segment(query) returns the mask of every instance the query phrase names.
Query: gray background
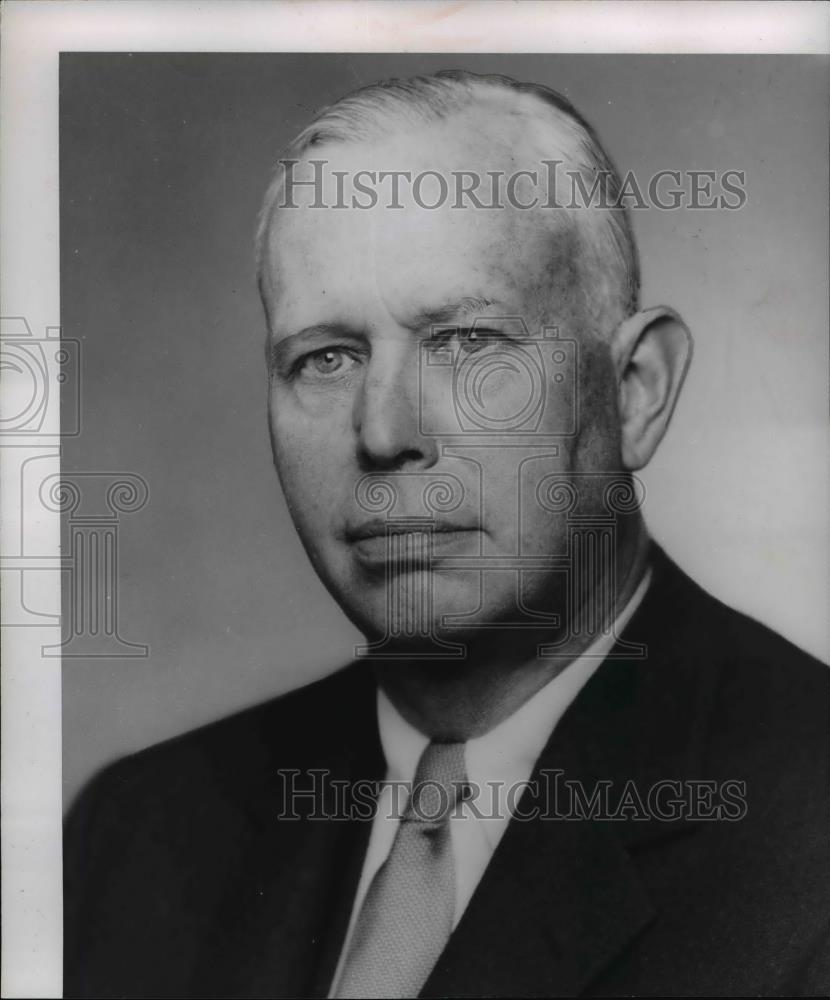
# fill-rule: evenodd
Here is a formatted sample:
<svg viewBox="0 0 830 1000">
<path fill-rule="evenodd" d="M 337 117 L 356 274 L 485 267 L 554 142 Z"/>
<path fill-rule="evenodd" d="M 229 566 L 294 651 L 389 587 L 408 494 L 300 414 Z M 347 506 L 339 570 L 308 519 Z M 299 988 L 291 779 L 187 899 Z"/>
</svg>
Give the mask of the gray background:
<svg viewBox="0 0 830 1000">
<path fill-rule="evenodd" d="M 543 82 L 566 94 L 596 127 L 617 165 L 645 181 L 658 169 L 746 170 L 748 203 L 740 212 L 647 210 L 633 213 L 644 269 L 644 304 L 671 303 L 684 315 L 696 339 L 696 358 L 670 433 L 644 477 L 648 490 L 646 514 L 655 535 L 684 568 L 722 599 L 754 615 L 821 657 L 828 657 L 827 390 L 828 359 L 827 62 L 823 57 L 715 56 L 71 54 L 61 56 L 61 320 L 65 335 L 82 341 L 82 435 L 65 441 L 65 470 L 131 471 L 145 477 L 152 493 L 147 508 L 121 521 L 120 627 L 123 638 L 150 645 L 149 658 L 64 662 L 64 789 L 67 803 L 90 774 L 109 760 L 319 676 L 350 658 L 357 635 L 316 580 L 296 540 L 271 465 L 265 417 L 264 327 L 253 279 L 252 236 L 261 196 L 278 151 L 318 107 L 372 80 L 454 66 Z"/>
</svg>

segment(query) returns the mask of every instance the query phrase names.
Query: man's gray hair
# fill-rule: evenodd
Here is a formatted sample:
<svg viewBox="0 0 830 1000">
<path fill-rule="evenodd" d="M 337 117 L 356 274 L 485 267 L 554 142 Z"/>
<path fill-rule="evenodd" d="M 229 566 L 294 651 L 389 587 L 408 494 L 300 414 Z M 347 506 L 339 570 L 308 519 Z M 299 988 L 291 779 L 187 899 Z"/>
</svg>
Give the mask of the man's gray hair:
<svg viewBox="0 0 830 1000">
<path fill-rule="evenodd" d="M 281 161 L 299 161 L 311 149 L 328 144 L 352 144 L 388 136 L 406 125 L 413 127 L 448 119 L 467 109 L 482 105 L 492 108 L 494 129 L 498 128 L 498 113 L 506 113 L 527 120 L 529 140 L 535 141 L 543 158 L 555 159 L 555 153 L 564 156 L 563 167 L 582 176 L 585 191 L 590 191 L 598 178 L 604 186 L 603 207 L 590 205 L 552 211 L 552 215 L 579 213 L 580 255 L 579 268 L 585 313 L 597 335 L 608 335 L 622 320 L 639 309 L 640 278 L 637 249 L 626 207 L 619 203 L 621 184 L 618 172 L 589 124 L 565 97 L 544 85 L 521 82 L 505 75 L 482 75 L 460 70 L 444 70 L 432 75 L 382 81 L 354 91 L 323 110 L 294 138 L 278 161 L 277 169 L 265 196 L 256 235 L 256 263 L 260 292 L 264 292 L 263 273 L 268 257 L 269 231 L 285 185 L 285 170 Z"/>
</svg>

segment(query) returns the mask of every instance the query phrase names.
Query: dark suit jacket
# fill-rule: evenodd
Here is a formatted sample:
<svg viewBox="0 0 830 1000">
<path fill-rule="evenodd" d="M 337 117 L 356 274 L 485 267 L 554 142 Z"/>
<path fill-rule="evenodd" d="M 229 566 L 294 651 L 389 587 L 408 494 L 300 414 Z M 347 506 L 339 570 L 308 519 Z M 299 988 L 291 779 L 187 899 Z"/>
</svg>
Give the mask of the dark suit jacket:
<svg viewBox="0 0 830 1000">
<path fill-rule="evenodd" d="M 642 796 L 659 780 L 745 782 L 744 818 L 721 818 L 536 820 L 511 822 L 462 918 L 424 988 L 423 996 L 679 995 L 811 994 L 830 990 L 830 671 L 775 634 L 708 596 L 657 549 L 653 583 L 624 637 L 648 644 L 647 658 L 605 660 L 563 717 L 536 766 L 582 781 L 588 792 L 604 779 L 620 790 L 632 779 Z M 300 820 L 277 819 L 286 788 L 285 769 L 296 769 L 295 788 L 320 768 L 351 789 L 354 779 L 381 778 L 384 766 L 377 733 L 374 685 L 367 665 L 356 665 L 274 701 L 137 754 L 105 770 L 84 792 L 68 819 L 65 842 L 66 996 L 325 996 L 337 960 L 371 824 L 360 820 L 319 821 L 309 816 L 320 804 L 304 799 Z M 526 814 L 535 800 L 531 789 L 519 805 Z"/>
</svg>

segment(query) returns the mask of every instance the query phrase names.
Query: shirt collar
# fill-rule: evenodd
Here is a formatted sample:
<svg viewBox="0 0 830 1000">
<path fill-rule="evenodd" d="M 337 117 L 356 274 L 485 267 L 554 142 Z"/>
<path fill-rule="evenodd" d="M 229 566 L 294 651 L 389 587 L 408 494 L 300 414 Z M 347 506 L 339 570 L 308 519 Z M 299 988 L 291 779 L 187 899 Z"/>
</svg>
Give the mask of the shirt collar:
<svg viewBox="0 0 830 1000">
<path fill-rule="evenodd" d="M 414 727 L 399 713 L 382 689 L 378 686 L 377 706 L 379 735 L 387 766 L 386 780 L 392 782 L 409 782 L 413 780 L 420 758 L 430 739 Z"/>
<path fill-rule="evenodd" d="M 500 781 L 506 787 L 528 779 L 535 763 L 561 717 L 587 681 L 608 654 L 630 619 L 641 603 L 651 581 L 652 572 L 649 568 L 624 609 L 616 617 L 613 629 L 603 634 L 575 660 L 524 703 L 519 709 L 488 732 L 467 742 L 465 753 L 468 780 L 484 788 L 487 782 Z M 387 780 L 411 782 L 422 754 L 430 739 L 404 719 L 383 691 L 378 686 L 377 703 L 379 734 L 387 766 Z"/>
</svg>

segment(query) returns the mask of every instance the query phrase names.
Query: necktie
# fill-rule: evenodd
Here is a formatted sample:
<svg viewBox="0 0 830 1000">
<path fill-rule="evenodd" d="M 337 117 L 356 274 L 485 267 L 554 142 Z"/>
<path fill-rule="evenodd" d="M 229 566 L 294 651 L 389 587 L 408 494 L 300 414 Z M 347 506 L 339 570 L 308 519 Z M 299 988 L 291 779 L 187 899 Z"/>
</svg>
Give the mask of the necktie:
<svg viewBox="0 0 830 1000">
<path fill-rule="evenodd" d="M 389 855 L 372 880 L 358 916 L 335 996 L 339 998 L 379 997 L 404 998 L 417 996 L 452 932 L 455 906 L 455 883 L 449 820 L 466 781 L 463 743 L 430 743 L 421 756 L 410 796 Z"/>
</svg>

